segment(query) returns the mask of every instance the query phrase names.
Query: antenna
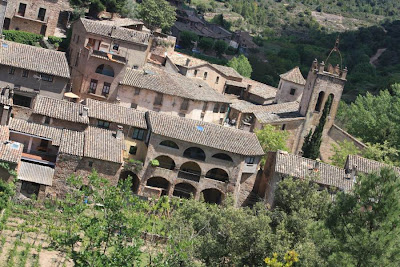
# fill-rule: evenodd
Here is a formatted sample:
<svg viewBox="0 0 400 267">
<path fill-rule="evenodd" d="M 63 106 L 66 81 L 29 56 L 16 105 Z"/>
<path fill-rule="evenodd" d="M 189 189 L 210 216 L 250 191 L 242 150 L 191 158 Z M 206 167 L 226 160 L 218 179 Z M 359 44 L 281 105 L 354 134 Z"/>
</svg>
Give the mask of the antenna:
<svg viewBox="0 0 400 267">
<path fill-rule="evenodd" d="M 333 52 L 339 53 L 338 54 L 340 58 L 340 69 L 342 69 L 343 63 L 343 61 L 341 53 L 339 49 L 340 40 L 340 36 L 339 34 L 336 40 L 335 44 L 333 48 L 330 52 L 328 56 L 325 61 L 325 64 L 328 65 L 328 61 Z"/>
</svg>

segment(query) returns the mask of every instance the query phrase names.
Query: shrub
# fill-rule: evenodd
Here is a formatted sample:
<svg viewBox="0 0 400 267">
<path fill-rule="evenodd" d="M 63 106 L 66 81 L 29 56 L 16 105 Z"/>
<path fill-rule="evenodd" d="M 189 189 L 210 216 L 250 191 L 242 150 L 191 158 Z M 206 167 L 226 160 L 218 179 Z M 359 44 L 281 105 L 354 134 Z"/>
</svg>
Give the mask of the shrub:
<svg viewBox="0 0 400 267">
<path fill-rule="evenodd" d="M 12 30 L 4 30 L 3 33 L 5 37 L 6 40 L 13 41 L 19 43 L 30 45 L 34 45 L 40 41 L 41 39 L 42 41 L 43 36 L 41 35 L 36 34 L 27 32 Z"/>
<path fill-rule="evenodd" d="M 56 48 L 58 48 L 60 44 L 63 40 L 62 38 L 54 36 L 49 36 L 48 39 L 49 43 L 53 44 Z"/>
<path fill-rule="evenodd" d="M 150 161 L 151 166 L 156 167 L 160 165 L 158 160 L 155 159 Z"/>
</svg>

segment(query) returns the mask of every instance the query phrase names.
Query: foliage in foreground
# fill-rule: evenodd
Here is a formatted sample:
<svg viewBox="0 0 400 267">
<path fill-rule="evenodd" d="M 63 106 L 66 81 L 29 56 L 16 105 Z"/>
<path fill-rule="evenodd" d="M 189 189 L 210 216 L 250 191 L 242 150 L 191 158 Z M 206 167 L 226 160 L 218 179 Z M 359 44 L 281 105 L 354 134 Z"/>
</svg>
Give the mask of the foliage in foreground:
<svg viewBox="0 0 400 267">
<path fill-rule="evenodd" d="M 286 131 L 282 131 L 278 130 L 275 126 L 267 124 L 264 128 L 255 132 L 258 139 L 265 153 L 273 151 L 281 150 L 288 151 L 288 149 L 286 143 L 288 136 L 289 138 L 289 133 Z M 262 162 L 263 165 L 265 162 L 265 157 L 263 157 Z"/>
</svg>

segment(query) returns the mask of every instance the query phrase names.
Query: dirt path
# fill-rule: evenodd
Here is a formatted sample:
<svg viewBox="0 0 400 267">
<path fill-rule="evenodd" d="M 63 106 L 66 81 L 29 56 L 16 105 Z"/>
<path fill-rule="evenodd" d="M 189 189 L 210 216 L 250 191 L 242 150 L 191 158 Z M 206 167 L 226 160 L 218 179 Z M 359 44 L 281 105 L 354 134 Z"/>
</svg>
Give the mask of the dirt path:
<svg viewBox="0 0 400 267">
<path fill-rule="evenodd" d="M 377 63 L 378 65 L 378 60 L 381 55 L 388 49 L 386 48 L 381 48 L 383 49 L 378 49 L 375 55 L 370 58 L 370 64 L 376 67 Z"/>
</svg>

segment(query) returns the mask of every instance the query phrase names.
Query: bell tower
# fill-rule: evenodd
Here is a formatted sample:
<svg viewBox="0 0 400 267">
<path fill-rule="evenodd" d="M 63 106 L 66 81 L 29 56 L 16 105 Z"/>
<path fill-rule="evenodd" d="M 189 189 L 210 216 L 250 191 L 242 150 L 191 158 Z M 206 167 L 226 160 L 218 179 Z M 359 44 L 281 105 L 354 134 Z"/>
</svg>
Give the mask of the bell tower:
<svg viewBox="0 0 400 267">
<path fill-rule="evenodd" d="M 326 61 L 319 62 L 315 59 L 308 74 L 301 101 L 299 111 L 305 117 L 305 121 L 297 148 L 297 153 L 301 150 L 304 139 L 305 136 L 318 125 L 320 119 L 326 102 L 329 98 L 331 99 L 330 110 L 324 128 L 324 133 L 331 128 L 334 122 L 337 111 L 346 81 L 347 72 L 347 68 L 342 69 L 342 58 L 338 47 L 339 45 L 339 39 L 337 39 L 335 46 L 327 57 Z M 340 65 L 338 64 L 334 67 L 327 62 L 334 51 L 340 56 Z"/>
</svg>

